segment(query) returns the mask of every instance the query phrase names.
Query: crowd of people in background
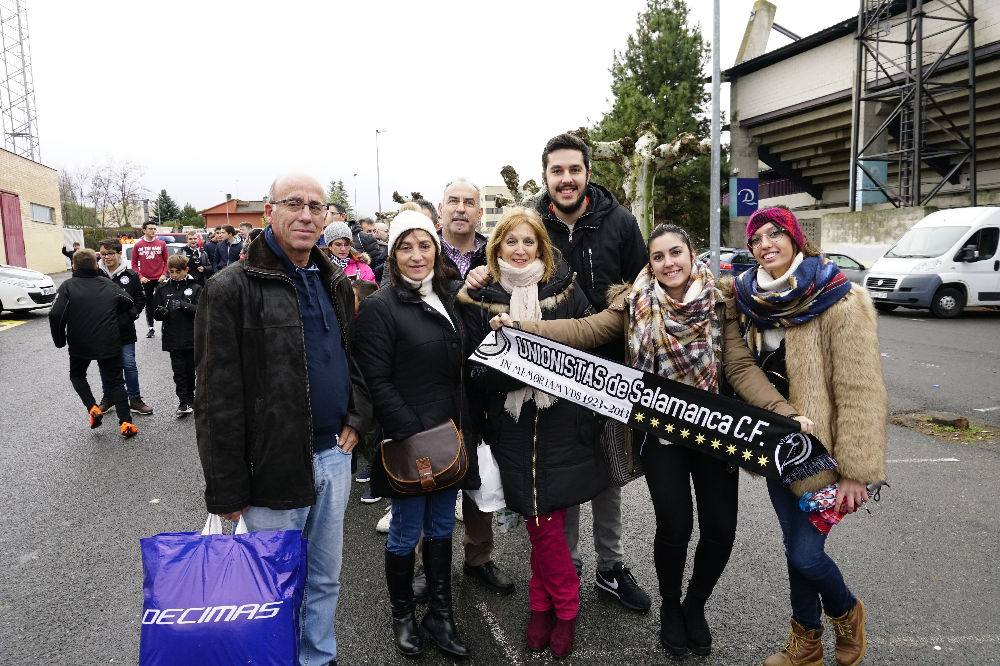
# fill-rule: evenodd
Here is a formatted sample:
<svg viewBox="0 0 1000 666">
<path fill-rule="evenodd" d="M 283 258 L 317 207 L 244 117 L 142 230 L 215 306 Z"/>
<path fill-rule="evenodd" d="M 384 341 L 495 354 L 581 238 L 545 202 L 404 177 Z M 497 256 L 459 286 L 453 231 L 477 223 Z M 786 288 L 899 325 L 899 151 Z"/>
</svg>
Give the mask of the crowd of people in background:
<svg viewBox="0 0 1000 666">
<path fill-rule="evenodd" d="M 61 285 L 50 315 L 55 345 L 69 347 L 70 377 L 93 429 L 114 408 L 124 438 L 138 434 L 131 414 L 152 414 L 140 392 L 135 323 L 145 309 L 148 339 L 161 320 L 162 349 L 170 354 L 180 419 L 194 412 L 208 510 L 255 530 L 302 529 L 309 544 L 299 663 L 336 664 L 334 618 L 341 589 L 343 527 L 352 481 L 370 482 L 361 502 L 391 501 L 377 529 L 388 534 L 383 559 L 395 648 L 406 657 L 419 656 L 430 643 L 452 658 L 469 656 L 452 603 L 452 548 L 456 514 L 462 517 L 462 574 L 496 594 L 515 593 L 514 578 L 494 562 L 494 515 L 480 508 L 469 491 L 480 487 L 476 444 L 487 443 L 498 468 L 507 509 L 523 516 L 530 547 L 526 648 L 564 658 L 573 651 L 585 572 L 580 552 L 580 505 L 591 503 L 596 568 L 591 579 L 596 589 L 630 611 L 647 612 L 654 602 L 633 574 L 623 545 L 622 492 L 600 451 L 626 438 L 639 452 L 656 520 L 653 555 L 660 609 L 660 641 L 668 657 L 711 654 L 713 639 L 705 609 L 733 551 L 737 527 L 739 475 L 733 467 L 685 446 L 639 433 L 468 359 L 492 328 L 516 326 L 627 365 L 788 416 L 821 438 L 838 464 L 787 488 L 777 480 L 766 484 L 784 540 L 791 593 L 791 633 L 785 647 L 766 659 L 766 666 L 822 664 L 822 611 L 835 630 L 837 664 L 859 664 L 866 651 L 865 610 L 797 503 L 799 494 L 839 481 L 837 510 L 855 511 L 867 500 L 866 485 L 884 478 L 885 404 L 872 303 L 809 243 L 790 210 L 760 209 L 746 224 L 746 243 L 760 267 L 721 281 L 699 259 L 686 229 L 662 223 L 645 240 L 632 214 L 591 178 L 590 149 L 574 135 L 562 134 L 546 143 L 541 162 L 546 189 L 532 207 L 509 207 L 489 238 L 478 230 L 483 214 L 480 188 L 464 178 L 447 183 L 438 206 L 423 200 L 406 203 L 390 221 L 349 220 L 345 208 L 327 203 L 320 183 L 297 173 L 275 179 L 265 205 L 266 228 L 220 226 L 204 242 L 192 231 L 183 250 L 171 256 L 154 223 L 145 225 L 127 266 L 118 240 L 101 240 L 99 254 L 77 247 L 70 253 L 74 276 Z M 463 434 L 470 465 L 461 483 L 417 495 L 402 493 L 388 482 L 384 449 L 449 421 Z M 693 571 L 685 589 L 683 578 L 695 515 L 700 526 Z M 85 376 L 91 360 L 100 367 L 103 395 L 96 401 Z M 415 612 L 422 602 L 429 608 L 419 623 Z"/>
</svg>

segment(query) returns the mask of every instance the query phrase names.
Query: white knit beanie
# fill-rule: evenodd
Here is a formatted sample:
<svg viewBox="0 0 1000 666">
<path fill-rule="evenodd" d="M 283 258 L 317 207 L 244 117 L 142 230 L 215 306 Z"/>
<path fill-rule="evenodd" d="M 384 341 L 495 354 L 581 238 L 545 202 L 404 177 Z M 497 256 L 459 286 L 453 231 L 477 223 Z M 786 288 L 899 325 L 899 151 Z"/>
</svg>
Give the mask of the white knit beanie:
<svg viewBox="0 0 1000 666">
<path fill-rule="evenodd" d="M 336 221 L 329 224 L 324 230 L 324 240 L 328 246 L 335 240 L 342 238 L 353 239 L 353 235 L 350 228 L 347 223 L 340 221 Z"/>
<path fill-rule="evenodd" d="M 391 220 L 387 246 L 390 253 L 394 251 L 397 240 L 411 231 L 417 229 L 427 232 L 435 241 L 439 254 L 441 250 L 440 240 L 432 221 L 425 214 L 414 211 L 407 210 L 400 212 Z"/>
</svg>

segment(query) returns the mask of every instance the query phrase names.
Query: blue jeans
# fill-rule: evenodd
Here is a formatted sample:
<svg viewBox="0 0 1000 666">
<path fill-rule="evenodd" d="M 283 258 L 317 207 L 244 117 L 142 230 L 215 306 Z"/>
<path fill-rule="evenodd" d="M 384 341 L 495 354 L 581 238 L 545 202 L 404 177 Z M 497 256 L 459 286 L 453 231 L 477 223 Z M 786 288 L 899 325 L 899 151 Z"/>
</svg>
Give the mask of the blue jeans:
<svg viewBox="0 0 1000 666">
<path fill-rule="evenodd" d="M 426 539 L 437 540 L 451 539 L 455 520 L 455 509 L 458 490 L 453 488 L 426 495 L 391 499 L 392 514 L 386 548 L 395 555 L 406 556 L 414 550 L 422 533 Z"/>
<path fill-rule="evenodd" d="M 313 458 L 316 492 L 316 503 L 310 507 L 286 510 L 275 510 L 263 507 L 251 506 L 244 517 L 249 531 L 302 530 L 308 542 L 307 576 L 301 611 L 299 657 L 299 666 L 324 666 L 336 659 L 335 616 L 340 590 L 339 579 L 342 563 L 344 513 L 349 500 L 352 476 L 350 471 L 352 455 L 337 446 L 316 453 Z"/>
<path fill-rule="evenodd" d="M 821 629 L 821 610 L 834 617 L 842 616 L 854 607 L 856 600 L 848 588 L 837 565 L 824 551 L 827 535 L 822 534 L 808 521 L 807 514 L 799 508 L 797 499 L 779 480 L 767 479 L 768 491 L 782 531 L 789 577 L 790 597 L 793 618 L 807 630 Z"/>
<path fill-rule="evenodd" d="M 121 360 L 124 371 L 124 376 L 128 399 L 137 398 L 141 396 L 135 352 L 135 343 L 122 344 Z M 109 387 L 102 380 L 102 389 L 105 396 L 109 395 Z"/>
</svg>

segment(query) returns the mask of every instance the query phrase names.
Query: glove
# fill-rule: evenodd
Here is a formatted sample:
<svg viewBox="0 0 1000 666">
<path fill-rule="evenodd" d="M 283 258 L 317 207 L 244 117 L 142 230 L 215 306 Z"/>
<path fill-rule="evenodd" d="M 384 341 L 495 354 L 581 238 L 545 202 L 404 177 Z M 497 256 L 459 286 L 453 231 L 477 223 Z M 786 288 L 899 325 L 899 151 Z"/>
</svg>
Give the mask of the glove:
<svg viewBox="0 0 1000 666">
<path fill-rule="evenodd" d="M 172 299 L 167 302 L 167 308 L 168 312 L 173 312 L 181 308 L 181 304 L 179 300 Z"/>
<path fill-rule="evenodd" d="M 162 318 L 166 316 L 168 312 L 167 308 L 163 306 L 158 306 L 154 311 L 154 316 Z"/>
</svg>

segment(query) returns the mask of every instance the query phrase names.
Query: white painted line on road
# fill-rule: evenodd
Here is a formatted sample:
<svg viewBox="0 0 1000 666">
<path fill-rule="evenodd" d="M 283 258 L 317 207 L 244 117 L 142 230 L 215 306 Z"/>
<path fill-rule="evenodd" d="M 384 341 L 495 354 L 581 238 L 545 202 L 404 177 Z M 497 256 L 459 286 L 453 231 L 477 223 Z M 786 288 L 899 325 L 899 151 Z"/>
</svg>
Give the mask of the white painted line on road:
<svg viewBox="0 0 1000 666">
<path fill-rule="evenodd" d="M 874 636 L 869 636 L 869 641 L 881 643 L 886 645 L 901 644 L 917 647 L 937 646 L 943 644 L 971 644 L 980 645 L 1000 643 L 1000 635 L 996 634 L 984 634 L 986 635 L 921 637 L 915 636 L 900 636 L 896 635 Z"/>
<path fill-rule="evenodd" d="M 952 462 L 959 462 L 960 460 L 956 458 L 914 458 L 912 459 L 890 459 L 885 462 L 890 463 L 929 463 Z"/>
<path fill-rule="evenodd" d="M 488 626 L 493 637 L 503 652 L 510 666 L 520 666 L 524 663 L 520 658 L 518 651 L 511 645 L 498 620 L 492 613 L 484 602 L 479 602 L 476 606 Z"/>
<path fill-rule="evenodd" d="M 974 411 L 981 412 L 989 412 L 993 411 L 1000 410 L 1000 406 L 992 406 L 994 407 L 980 408 L 974 408 Z"/>
</svg>

